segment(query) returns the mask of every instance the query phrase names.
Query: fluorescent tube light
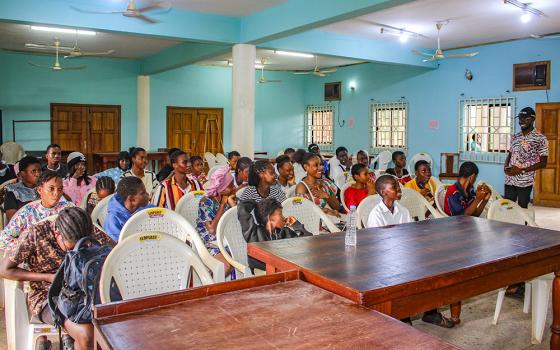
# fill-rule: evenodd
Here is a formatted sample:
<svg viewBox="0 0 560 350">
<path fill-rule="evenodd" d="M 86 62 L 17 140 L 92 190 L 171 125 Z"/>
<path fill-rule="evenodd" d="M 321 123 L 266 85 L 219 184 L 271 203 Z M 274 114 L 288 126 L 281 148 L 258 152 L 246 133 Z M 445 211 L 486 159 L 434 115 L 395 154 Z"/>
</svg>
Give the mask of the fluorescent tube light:
<svg viewBox="0 0 560 350">
<path fill-rule="evenodd" d="M 276 50 L 274 52 L 277 54 L 287 56 L 299 57 L 310 58 L 314 58 L 315 56 L 311 54 L 295 52 L 284 51 Z"/>
<path fill-rule="evenodd" d="M 504 4 L 509 4 L 517 7 L 524 11 L 526 13 L 530 13 L 537 16 L 545 16 L 545 14 L 541 11 L 533 7 L 531 7 L 529 3 L 525 3 L 517 0 L 504 0 Z"/>
<path fill-rule="evenodd" d="M 61 28 L 50 27 L 38 26 L 31 26 L 31 29 L 34 30 L 51 32 L 62 33 L 74 34 L 89 35 L 96 35 L 96 32 L 92 31 L 82 30 L 73 29 Z"/>
</svg>

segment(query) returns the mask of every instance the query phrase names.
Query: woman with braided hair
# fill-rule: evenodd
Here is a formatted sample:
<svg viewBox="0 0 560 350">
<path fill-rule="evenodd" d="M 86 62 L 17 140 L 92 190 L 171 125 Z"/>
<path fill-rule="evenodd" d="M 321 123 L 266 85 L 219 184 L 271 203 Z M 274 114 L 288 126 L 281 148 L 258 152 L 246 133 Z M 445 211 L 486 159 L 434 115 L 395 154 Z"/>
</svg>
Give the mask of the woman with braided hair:
<svg viewBox="0 0 560 350">
<path fill-rule="evenodd" d="M 274 198 L 281 203 L 286 199 L 286 196 L 277 182 L 277 175 L 271 163 L 264 160 L 258 160 L 251 165 L 249 169 L 249 184 L 242 193 L 239 199 L 240 201 L 251 200 L 258 202 L 266 198 Z"/>
<path fill-rule="evenodd" d="M 87 199 L 86 210 L 90 215 L 97 204 L 103 199 L 114 193 L 116 188 L 114 180 L 108 176 L 103 176 L 98 178 L 95 187 L 95 191 L 90 193 Z"/>
</svg>

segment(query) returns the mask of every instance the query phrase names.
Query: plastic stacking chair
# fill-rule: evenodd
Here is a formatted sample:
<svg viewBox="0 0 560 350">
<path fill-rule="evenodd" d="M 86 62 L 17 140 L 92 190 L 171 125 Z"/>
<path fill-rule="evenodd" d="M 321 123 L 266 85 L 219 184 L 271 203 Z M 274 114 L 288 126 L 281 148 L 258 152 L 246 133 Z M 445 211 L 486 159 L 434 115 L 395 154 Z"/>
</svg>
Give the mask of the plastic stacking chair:
<svg viewBox="0 0 560 350">
<path fill-rule="evenodd" d="M 552 282 L 554 278 L 554 274 L 547 274 L 525 283 L 525 291 L 523 312 L 528 313 L 532 303 L 532 343 L 541 343 L 543 335 L 548 309 L 548 303 L 552 288 Z M 488 213 L 488 219 L 493 220 L 522 225 L 537 227 L 533 219 L 516 203 L 506 199 L 501 199 L 493 202 L 490 206 Z M 506 288 L 499 289 L 493 321 L 494 326 L 497 324 L 506 290 Z"/>
<path fill-rule="evenodd" d="M 252 277 L 252 274 L 248 265 L 247 248 L 247 244 L 244 238 L 239 220 L 238 221 L 237 207 L 233 207 L 226 211 L 219 220 L 216 230 L 217 244 L 222 254 L 229 264 L 236 269 L 236 278 Z"/>
<path fill-rule="evenodd" d="M 118 244 L 107 257 L 100 276 L 100 294 L 102 303 L 107 303 L 111 301 L 110 291 L 111 279 L 115 282 L 124 300 L 159 294 L 188 288 L 191 280 L 191 270 L 199 277 L 194 279 L 194 286 L 198 286 L 196 280 L 201 281 L 201 285 L 213 284 L 213 280 L 203 263 L 198 256 L 188 245 L 177 238 L 162 232 L 138 232 L 129 236 Z"/>
<path fill-rule="evenodd" d="M 100 201 L 94 208 L 91 214 L 91 217 L 94 224 L 95 225 L 100 229 L 102 229 L 106 216 L 107 218 L 109 200 L 110 202 L 111 198 L 116 194 L 111 194 L 105 198 Z"/>
<path fill-rule="evenodd" d="M 324 225 L 332 233 L 341 231 L 317 205 L 307 199 L 300 197 L 294 197 L 292 198 L 288 198 L 282 203 L 283 209 L 283 214 L 285 217 L 294 216 L 299 222 L 303 224 L 306 229 L 314 235 L 321 234 L 321 226 Z"/>
<path fill-rule="evenodd" d="M 10 141 L 11 142 L 6 142 L 0 146 L 0 152 L 2 155 L 2 160 L 9 164 L 14 164 L 24 157 L 26 156 L 23 148 L 20 144 Z"/>
<path fill-rule="evenodd" d="M 193 226 L 186 219 L 176 212 L 162 208 L 147 208 L 136 213 L 127 221 L 120 232 L 119 243 L 128 237 L 138 232 L 152 231 L 157 232 L 163 232 L 177 238 L 183 242 L 189 243 L 191 246 L 211 272 L 215 282 L 221 282 L 225 281 L 224 264 L 212 256 L 208 251 L 202 239 Z"/>
<path fill-rule="evenodd" d="M 204 158 L 207 164 L 209 169 L 213 167 L 217 164 L 215 155 L 209 152 L 205 152 L 207 153 L 204 153 Z"/>
<path fill-rule="evenodd" d="M 206 178 L 209 179 L 212 175 L 220 166 L 221 165 L 214 165 L 214 166 L 210 168 L 207 174 Z"/>
<path fill-rule="evenodd" d="M 433 159 L 429 153 L 424 152 L 420 152 L 413 155 L 410 159 L 408 165 L 408 170 L 409 174 L 414 174 L 415 172 L 414 167 L 415 169 L 415 165 L 418 161 L 423 160 L 427 161 L 432 169 L 433 171 Z"/>
<path fill-rule="evenodd" d="M 351 186 L 350 184 L 346 184 L 346 185 L 342 187 L 340 193 L 340 197 L 341 203 L 346 211 L 349 212 L 349 209 L 346 204 L 344 200 L 344 194 L 347 189 Z"/>
<path fill-rule="evenodd" d="M 419 193 L 413 189 L 404 187 L 401 189 L 402 193 L 402 197 L 399 203 L 408 209 L 412 218 L 418 221 L 422 221 L 426 219 L 425 215 L 427 211 L 435 218 L 439 218 L 444 217 Z"/>
<path fill-rule="evenodd" d="M 205 195 L 205 191 L 194 191 L 186 194 L 180 199 L 176 206 L 175 211 L 185 218 L 194 227 L 196 227 L 196 220 L 198 216 L 199 202 Z"/>
<path fill-rule="evenodd" d="M 363 228 L 367 227 L 367 223 L 369 215 L 375 206 L 382 200 L 379 194 L 377 194 L 368 196 L 361 201 L 357 208 L 358 224 L 358 228 Z"/>
<path fill-rule="evenodd" d="M 389 151 L 385 150 L 385 151 L 380 152 L 375 158 L 371 160 L 370 164 L 374 164 L 377 162 L 378 165 L 376 170 L 378 170 L 381 174 L 381 172 L 385 172 L 388 167 L 388 166 L 392 159 L 392 153 Z M 378 176 L 377 172 L 375 176 Z"/>
<path fill-rule="evenodd" d="M 216 157 L 216 164 L 219 165 L 228 165 L 228 161 L 227 157 L 223 154 L 221 153 L 217 153 L 215 159 Z"/>
<path fill-rule="evenodd" d="M 86 210 L 88 199 L 90 195 L 91 194 L 96 191 L 95 188 L 92 188 L 85 194 L 80 203 L 79 207 L 85 210 Z"/>
<path fill-rule="evenodd" d="M 478 181 L 475 185 L 475 190 L 479 185 L 484 184 L 490 188 L 491 192 L 491 196 L 484 209 L 480 216 L 484 218 L 488 218 L 488 212 L 491 205 L 494 201 L 498 201 L 502 199 L 504 199 L 503 198 L 500 193 L 499 193 L 488 183 L 484 181 Z"/>
<path fill-rule="evenodd" d="M 435 197 L 435 201 L 437 208 L 442 216 L 443 217 L 447 217 L 450 216 L 446 214 L 444 210 L 445 204 L 445 196 L 447 189 L 452 184 L 442 184 L 437 187 Z"/>
</svg>

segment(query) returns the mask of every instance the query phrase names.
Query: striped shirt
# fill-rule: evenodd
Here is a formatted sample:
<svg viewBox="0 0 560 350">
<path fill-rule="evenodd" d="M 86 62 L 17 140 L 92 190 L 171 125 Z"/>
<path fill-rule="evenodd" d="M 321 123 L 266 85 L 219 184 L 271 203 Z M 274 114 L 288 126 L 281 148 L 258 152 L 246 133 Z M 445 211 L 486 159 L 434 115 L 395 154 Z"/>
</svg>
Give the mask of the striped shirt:
<svg viewBox="0 0 560 350">
<path fill-rule="evenodd" d="M 156 177 L 156 174 L 151 171 L 147 170 L 144 170 L 144 175 L 141 179 L 145 186 L 147 193 L 148 193 L 150 197 L 154 191 L 159 185 L 159 183 Z M 138 177 L 132 172 L 132 168 L 124 172 L 121 178 L 132 176 Z"/>
<path fill-rule="evenodd" d="M 191 191 L 191 185 L 189 181 L 185 189 L 183 189 L 177 184 L 174 175 L 170 179 L 163 181 L 161 185 L 157 188 L 153 194 L 151 199 L 151 203 L 159 207 L 167 208 L 171 210 L 175 210 L 175 208 L 180 199 L 187 193 Z"/>
<path fill-rule="evenodd" d="M 521 131 L 512 137 L 509 151 L 511 154 L 509 165 L 523 169 L 534 165 L 540 162 L 540 156 L 548 156 L 548 142 L 545 136 L 534 129 L 525 136 Z M 533 185 L 535 176 L 535 171 L 527 171 L 514 176 L 505 175 L 505 184 L 520 187 L 528 187 Z"/>
<path fill-rule="evenodd" d="M 264 199 L 271 197 L 277 199 L 281 204 L 286 198 L 286 194 L 282 190 L 280 186 L 277 183 L 271 186 L 270 185 L 269 193 L 268 197 L 261 197 L 257 190 L 256 186 L 247 186 L 242 193 L 239 199 L 240 201 L 249 200 L 253 200 L 259 202 Z"/>
</svg>

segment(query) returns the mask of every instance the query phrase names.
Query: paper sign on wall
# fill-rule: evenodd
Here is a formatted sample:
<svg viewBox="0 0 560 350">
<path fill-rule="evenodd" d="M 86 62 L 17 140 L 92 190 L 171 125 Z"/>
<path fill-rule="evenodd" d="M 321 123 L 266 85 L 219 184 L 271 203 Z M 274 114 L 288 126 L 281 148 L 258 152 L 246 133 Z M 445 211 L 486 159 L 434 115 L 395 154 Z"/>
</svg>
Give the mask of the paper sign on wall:
<svg viewBox="0 0 560 350">
<path fill-rule="evenodd" d="M 349 118 L 348 120 L 348 124 L 347 124 L 350 129 L 354 127 L 355 120 L 353 119 L 355 118 Z"/>
<path fill-rule="evenodd" d="M 435 130 L 439 129 L 439 121 L 437 120 L 430 120 L 429 123 L 429 128 L 431 129 L 435 129 Z"/>
</svg>

